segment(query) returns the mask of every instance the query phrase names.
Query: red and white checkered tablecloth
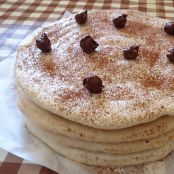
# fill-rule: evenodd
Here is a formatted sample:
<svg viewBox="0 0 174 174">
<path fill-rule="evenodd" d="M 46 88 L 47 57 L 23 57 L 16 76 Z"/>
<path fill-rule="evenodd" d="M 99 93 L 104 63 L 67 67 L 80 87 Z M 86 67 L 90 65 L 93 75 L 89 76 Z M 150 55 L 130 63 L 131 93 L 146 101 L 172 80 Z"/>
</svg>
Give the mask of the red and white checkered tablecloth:
<svg viewBox="0 0 174 174">
<path fill-rule="evenodd" d="M 51 170 L 47 168 L 37 164 L 33 163 L 22 158 L 16 156 L 10 153 L 9 153 L 5 150 L 1 148 L 0 149 L 0 174 L 58 174 L 58 173 Z"/>
<path fill-rule="evenodd" d="M 159 17 L 166 18 L 170 18 L 174 20 L 174 0 L 37 0 L 0 0 L 0 61 L 9 58 L 15 58 L 16 49 L 19 42 L 27 35 L 35 29 L 45 23 L 57 20 L 65 13 L 63 12 L 69 11 L 74 13 L 79 11 L 82 9 L 118 9 L 122 8 L 127 9 L 132 9 L 146 12 Z M 53 174 L 56 173 L 46 168 L 36 164 L 26 161 L 25 160 L 12 155 L 12 154 L 0 149 L 0 174 Z"/>
</svg>

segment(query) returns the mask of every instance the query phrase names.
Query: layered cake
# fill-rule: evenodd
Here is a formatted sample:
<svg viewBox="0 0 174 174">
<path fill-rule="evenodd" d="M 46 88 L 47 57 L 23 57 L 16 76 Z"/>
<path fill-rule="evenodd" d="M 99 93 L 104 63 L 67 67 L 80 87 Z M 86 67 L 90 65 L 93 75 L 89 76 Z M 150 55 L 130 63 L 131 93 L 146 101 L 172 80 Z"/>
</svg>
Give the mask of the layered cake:
<svg viewBox="0 0 174 174">
<path fill-rule="evenodd" d="M 26 124 L 30 132 L 60 154 L 68 158 L 78 162 L 90 165 L 107 166 L 116 166 L 135 165 L 164 158 L 174 149 L 174 47 L 174 23 L 170 21 L 149 16 L 143 13 L 137 11 L 123 10 L 107 10 L 103 11 L 83 11 L 77 14 L 73 14 L 66 16 L 59 20 L 46 26 L 41 27 L 28 37 L 19 45 L 15 67 L 15 75 L 19 96 L 19 108 L 24 113 L 26 120 Z"/>
</svg>

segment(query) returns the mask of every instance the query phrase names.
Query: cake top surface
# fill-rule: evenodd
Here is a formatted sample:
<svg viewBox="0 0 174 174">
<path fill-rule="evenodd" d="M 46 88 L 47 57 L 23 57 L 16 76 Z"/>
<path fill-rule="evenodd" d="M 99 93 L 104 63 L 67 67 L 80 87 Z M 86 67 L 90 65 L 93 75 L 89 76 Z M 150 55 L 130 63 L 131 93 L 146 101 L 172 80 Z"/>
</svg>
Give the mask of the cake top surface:
<svg viewBox="0 0 174 174">
<path fill-rule="evenodd" d="M 166 55 L 170 49 L 174 48 L 174 36 L 168 35 L 164 32 L 164 25 L 168 20 L 148 16 L 142 12 L 125 10 L 106 10 L 104 11 L 88 11 L 88 18 L 86 24 L 80 25 L 76 23 L 74 14 L 68 15 L 53 23 L 38 29 L 21 43 L 18 49 L 17 58 L 15 68 L 15 77 L 18 85 L 23 91 L 26 96 L 41 107 L 51 112 L 68 119 L 79 123 L 97 128 L 106 129 L 117 129 L 124 128 L 151 121 L 165 115 L 174 115 L 174 64 L 170 62 Z M 96 75 L 101 78 L 104 86 L 100 94 L 91 94 L 83 85 L 83 79 L 92 75 Z M 89 54 L 84 52 L 80 46 L 81 39 L 90 35 L 99 45 L 94 52 Z M 46 33 L 51 42 L 51 52 L 45 53 L 38 49 L 35 44 L 36 40 L 44 32 Z M 139 47 L 138 57 L 133 60 L 128 60 L 123 57 L 123 50 L 137 44 Z M 127 22 L 124 28 L 118 29 L 113 26 L 113 19 L 123 14 L 127 14 Z"/>
</svg>

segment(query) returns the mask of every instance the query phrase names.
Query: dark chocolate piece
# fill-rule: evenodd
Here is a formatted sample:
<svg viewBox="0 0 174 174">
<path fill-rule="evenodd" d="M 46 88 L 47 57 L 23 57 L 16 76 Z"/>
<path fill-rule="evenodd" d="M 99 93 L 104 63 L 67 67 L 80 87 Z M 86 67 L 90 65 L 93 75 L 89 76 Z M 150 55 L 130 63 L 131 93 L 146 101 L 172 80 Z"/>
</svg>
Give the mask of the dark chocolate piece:
<svg viewBox="0 0 174 174">
<path fill-rule="evenodd" d="M 93 39 L 91 36 L 87 36 L 80 41 L 80 46 L 83 50 L 83 51 L 87 53 L 91 53 L 95 51 L 95 49 L 100 45 L 94 40 Z"/>
<path fill-rule="evenodd" d="M 84 79 L 83 81 L 83 85 L 92 93 L 93 93 L 97 94 L 102 92 L 102 90 L 103 86 L 102 81 L 98 76 L 94 75 L 95 76 L 90 76 Z"/>
<path fill-rule="evenodd" d="M 75 19 L 78 24 L 81 25 L 85 24 L 87 20 L 87 10 L 84 11 L 80 13 L 75 15 Z"/>
<path fill-rule="evenodd" d="M 127 21 L 126 17 L 127 19 L 127 15 L 125 14 L 123 14 L 117 17 L 118 18 L 113 19 L 113 23 L 116 28 L 121 29 L 119 28 L 124 28 Z"/>
<path fill-rule="evenodd" d="M 139 54 L 138 55 L 139 47 L 140 46 L 130 46 L 132 47 L 123 50 L 123 54 L 125 59 L 129 60 L 136 59 L 136 58 Z"/>
<path fill-rule="evenodd" d="M 166 55 L 170 62 L 174 63 L 174 49 L 170 49 L 168 52 L 168 54 Z"/>
<path fill-rule="evenodd" d="M 164 27 L 164 31 L 169 35 L 174 35 L 174 22 L 167 22 Z"/>
<path fill-rule="evenodd" d="M 39 39 L 36 39 L 36 44 L 37 48 L 38 48 L 44 52 L 48 52 L 51 51 L 51 43 L 49 39 L 46 34 L 47 33 L 43 33 Z"/>
</svg>

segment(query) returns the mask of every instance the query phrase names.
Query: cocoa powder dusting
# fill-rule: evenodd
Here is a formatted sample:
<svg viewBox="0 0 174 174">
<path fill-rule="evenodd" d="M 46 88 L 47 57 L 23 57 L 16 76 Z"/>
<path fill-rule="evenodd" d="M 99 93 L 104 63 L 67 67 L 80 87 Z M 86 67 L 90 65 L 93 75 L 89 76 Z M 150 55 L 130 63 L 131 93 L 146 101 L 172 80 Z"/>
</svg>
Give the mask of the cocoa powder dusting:
<svg viewBox="0 0 174 174">
<path fill-rule="evenodd" d="M 79 98 L 80 98 L 84 95 L 83 92 L 85 92 L 81 90 L 77 91 L 69 90 L 65 90 L 67 91 L 63 91 L 65 92 L 61 94 L 62 99 L 63 101 L 65 100 L 69 101 L 67 100 L 73 100 Z"/>
<path fill-rule="evenodd" d="M 131 35 L 139 35 L 139 34 L 144 32 L 144 31 L 149 29 L 149 26 L 146 24 L 142 22 L 136 22 L 135 20 L 133 21 L 129 20 L 128 22 L 128 26 L 126 27 L 124 32 Z"/>
<path fill-rule="evenodd" d="M 95 63 L 95 67 L 97 68 L 101 68 L 100 69 L 106 66 L 108 66 L 106 65 L 110 62 L 109 61 L 106 57 L 103 57 L 99 58 L 92 58 L 93 60 L 91 62 L 93 61 Z M 100 56 L 100 55 L 99 54 L 99 56 Z"/>
<path fill-rule="evenodd" d="M 141 52 L 140 55 L 141 53 L 141 58 L 142 60 L 147 62 L 147 64 L 148 62 L 150 66 L 154 66 L 156 62 L 159 58 L 160 54 L 160 50 L 156 51 L 157 50 L 150 49 L 146 47 L 144 47 L 142 46 Z"/>
<path fill-rule="evenodd" d="M 156 76 L 154 76 L 148 75 L 143 79 L 142 80 L 142 84 L 145 88 L 149 88 L 150 87 L 160 89 L 161 88 L 163 84 L 165 79 L 159 76 L 154 77 Z"/>
<path fill-rule="evenodd" d="M 39 64 L 41 71 L 42 71 L 47 74 L 51 76 L 52 76 L 56 75 L 57 69 L 56 68 L 56 64 L 54 63 L 52 58 L 51 58 L 48 60 L 47 60 L 43 58 L 43 59 L 40 60 Z"/>
</svg>

